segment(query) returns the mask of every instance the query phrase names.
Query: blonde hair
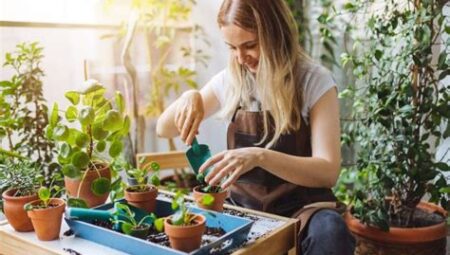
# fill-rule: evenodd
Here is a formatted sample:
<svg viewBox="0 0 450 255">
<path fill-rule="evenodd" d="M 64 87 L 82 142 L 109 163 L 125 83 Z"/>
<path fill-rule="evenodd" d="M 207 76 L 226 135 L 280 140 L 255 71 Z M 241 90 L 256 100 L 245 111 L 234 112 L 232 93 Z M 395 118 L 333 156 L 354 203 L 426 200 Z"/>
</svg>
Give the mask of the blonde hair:
<svg viewBox="0 0 450 255">
<path fill-rule="evenodd" d="M 303 104 L 303 92 L 298 84 L 299 80 L 299 69 L 301 64 L 310 60 L 298 43 L 298 35 L 296 23 L 289 9 L 283 0 L 224 0 L 218 15 L 218 22 L 220 27 L 233 24 L 247 31 L 257 34 L 260 51 L 259 63 L 255 76 L 238 63 L 237 59 L 232 56 L 229 62 L 229 75 L 231 84 L 227 93 L 228 104 L 223 108 L 222 115 L 229 119 L 234 113 L 239 104 L 249 105 L 254 91 L 258 93 L 264 116 L 264 134 L 259 144 L 270 139 L 265 148 L 271 148 L 282 134 L 298 130 L 301 124 L 301 111 Z M 273 134 L 269 134 L 269 127 L 274 129 Z"/>
</svg>

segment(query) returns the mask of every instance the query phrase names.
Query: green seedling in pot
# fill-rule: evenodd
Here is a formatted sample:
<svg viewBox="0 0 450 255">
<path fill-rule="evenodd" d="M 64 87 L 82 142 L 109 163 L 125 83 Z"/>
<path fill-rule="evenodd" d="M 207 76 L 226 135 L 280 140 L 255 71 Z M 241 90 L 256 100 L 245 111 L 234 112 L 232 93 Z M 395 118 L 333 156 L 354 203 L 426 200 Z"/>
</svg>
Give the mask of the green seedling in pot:
<svg viewBox="0 0 450 255">
<path fill-rule="evenodd" d="M 55 185 L 49 189 L 49 188 L 42 186 L 38 191 L 38 195 L 40 202 L 37 204 L 28 203 L 24 205 L 24 209 L 25 211 L 29 211 L 35 209 L 44 209 L 49 207 L 50 203 L 52 197 L 54 197 L 63 190 L 61 187 Z M 51 195 L 52 191 L 54 191 L 53 196 Z"/>
<path fill-rule="evenodd" d="M 148 190 L 148 172 L 147 168 L 143 167 L 144 168 L 137 168 L 128 170 L 127 173 L 135 179 L 137 184 L 132 186 L 134 192 L 140 192 Z M 153 173 L 150 177 L 151 184 L 157 187 L 158 186 L 160 185 L 159 173 L 160 165 L 156 162 L 150 162 L 150 167 Z"/>
<path fill-rule="evenodd" d="M 125 204 L 117 204 L 116 211 L 113 215 L 112 222 L 115 224 L 120 224 L 122 232 L 128 235 L 131 235 L 140 238 L 144 238 L 147 236 L 152 225 L 152 222 L 155 228 L 159 232 L 163 232 L 163 218 L 157 218 L 154 213 L 147 215 L 139 220 L 137 220 L 135 212 L 131 210 L 129 206 Z"/>
</svg>

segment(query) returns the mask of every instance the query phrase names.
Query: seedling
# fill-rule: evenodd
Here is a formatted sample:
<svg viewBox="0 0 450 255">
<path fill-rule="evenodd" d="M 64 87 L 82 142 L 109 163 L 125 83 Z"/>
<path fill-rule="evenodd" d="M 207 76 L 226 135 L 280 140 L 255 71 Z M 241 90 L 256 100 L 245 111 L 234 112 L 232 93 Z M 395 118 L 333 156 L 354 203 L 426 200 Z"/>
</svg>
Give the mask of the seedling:
<svg viewBox="0 0 450 255">
<path fill-rule="evenodd" d="M 138 192 L 142 192 L 147 191 L 150 189 L 147 185 L 148 180 L 147 175 L 148 177 L 148 172 L 146 168 L 137 168 L 129 170 L 126 172 L 136 180 L 137 183 L 138 184 L 128 188 L 128 190 Z M 160 184 L 160 180 L 158 176 L 159 174 L 160 165 L 156 162 L 150 162 L 150 167 L 153 172 L 153 173 L 150 178 L 151 183 L 155 186 L 159 186 Z"/>
<path fill-rule="evenodd" d="M 120 224 L 122 232 L 126 234 L 143 238 L 147 235 L 152 223 L 155 228 L 158 232 L 163 232 L 163 218 L 157 218 L 154 213 L 147 215 L 138 221 L 136 218 L 136 214 L 130 209 L 128 205 L 119 203 L 115 205 L 118 211 L 114 212 L 111 222 L 115 224 Z"/>
<path fill-rule="evenodd" d="M 50 189 L 46 187 L 42 186 L 38 191 L 38 196 L 40 200 L 40 203 L 34 205 L 30 203 L 28 203 L 24 205 L 24 209 L 25 211 L 29 211 L 35 209 L 44 209 L 49 207 L 50 205 L 50 201 L 52 197 L 56 197 L 57 194 L 63 190 L 61 187 L 55 185 L 50 188 Z M 53 190 L 54 190 L 54 192 L 53 196 L 51 195 L 52 191 Z"/>
</svg>

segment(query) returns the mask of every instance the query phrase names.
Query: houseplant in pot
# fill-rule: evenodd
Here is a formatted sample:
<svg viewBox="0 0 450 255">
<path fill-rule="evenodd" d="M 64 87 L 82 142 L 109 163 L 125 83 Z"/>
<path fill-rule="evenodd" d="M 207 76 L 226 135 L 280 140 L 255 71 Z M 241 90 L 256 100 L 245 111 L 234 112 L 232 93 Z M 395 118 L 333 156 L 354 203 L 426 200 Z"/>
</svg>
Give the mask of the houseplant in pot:
<svg viewBox="0 0 450 255">
<path fill-rule="evenodd" d="M 449 41 L 442 43 L 442 34 L 450 32 L 442 14 L 444 1 L 405 1 L 406 8 L 395 2 L 381 1 L 352 1 L 355 10 L 368 7 L 373 4 L 383 2 L 385 8 L 368 19 L 366 44 L 355 44 L 355 52 L 351 52 L 345 59 L 354 66 L 353 70 L 358 79 L 358 83 L 340 95 L 355 99 L 353 114 L 354 121 L 348 129 L 349 141 L 356 143 L 359 147 L 356 167 L 360 171 L 356 178 L 366 184 L 354 186 L 363 188 L 350 190 L 352 210 L 346 215 L 347 224 L 358 240 L 356 254 L 372 254 L 371 252 L 387 254 L 445 254 L 447 212 L 449 187 L 443 172 L 450 170 L 448 162 L 441 162 L 441 158 L 435 159 L 434 148 L 444 139 L 450 135 L 450 126 L 448 122 L 450 115 L 450 95 L 448 87 L 442 82 L 450 73 L 448 54 Z M 443 48 L 439 54 L 439 44 Z M 436 204 L 427 203 L 425 199 Z"/>
<path fill-rule="evenodd" d="M 154 227 L 158 232 L 162 232 L 163 228 L 163 218 L 158 218 L 152 213 L 143 217 L 139 220 L 137 220 L 134 212 L 125 204 L 120 204 L 120 203 L 116 205 L 117 211 L 115 212 L 116 216 L 112 221 L 113 224 L 120 224 L 120 227 L 123 233 L 136 237 L 143 239 L 149 234 L 151 227 Z"/>
<path fill-rule="evenodd" d="M 172 201 L 172 209 L 176 211 L 174 214 L 166 218 L 164 222 L 164 230 L 169 239 L 171 247 L 178 250 L 186 252 L 190 252 L 199 248 L 201 244 L 201 238 L 206 228 L 206 219 L 203 215 L 190 213 L 185 203 L 184 194 L 180 191 L 178 191 Z"/>
<path fill-rule="evenodd" d="M 5 190 L 2 195 L 3 210 L 6 218 L 11 226 L 17 231 L 22 232 L 33 231 L 33 227 L 31 222 L 23 208 L 26 203 L 38 199 L 37 193 L 37 189 L 43 179 L 41 172 L 41 168 L 36 165 L 38 164 L 23 160 L 19 160 L 12 158 L 8 158 L 0 166 L 0 190 Z"/>
<path fill-rule="evenodd" d="M 44 241 L 49 241 L 54 240 L 59 238 L 60 228 L 61 228 L 62 216 L 65 210 L 65 203 L 63 199 L 59 198 L 51 198 L 51 191 L 48 187 L 41 186 L 38 192 L 39 199 L 28 203 L 24 205 L 24 209 L 26 210 L 28 215 L 31 220 L 37 236 L 39 240 Z M 55 190 L 54 195 L 56 196 L 62 189 L 58 186 L 54 186 L 50 188 Z"/>
<path fill-rule="evenodd" d="M 193 196 L 196 203 L 200 208 L 217 211 L 219 212 L 223 211 L 223 205 L 228 194 L 226 190 L 224 190 L 219 186 L 213 186 L 209 185 L 205 182 L 203 173 L 199 173 L 197 176 L 197 180 L 199 181 L 200 185 L 194 187 L 193 192 Z"/>
<path fill-rule="evenodd" d="M 129 204 L 142 209 L 150 213 L 154 211 L 156 203 L 156 199 L 158 192 L 157 186 L 159 185 L 159 181 L 158 174 L 160 168 L 158 163 L 152 162 L 150 166 L 153 172 L 151 179 L 153 185 L 148 185 L 148 173 L 147 169 L 140 169 L 136 168 L 131 170 L 127 173 L 132 175 L 137 184 L 130 186 L 125 189 L 125 198 Z"/>
<path fill-rule="evenodd" d="M 102 204 L 106 201 L 111 188 L 111 170 L 108 163 L 107 153 L 112 160 L 121 154 L 123 146 L 122 137 L 127 134 L 130 126 L 130 120 L 124 113 L 125 107 L 122 95 L 117 91 L 114 100 L 105 97 L 105 88 L 95 80 L 86 80 L 83 91 L 70 91 L 64 94 L 71 104 L 66 110 L 64 116 L 65 122 L 60 122 L 58 106 L 55 102 L 51 112 L 47 132 L 48 137 L 57 142 L 58 161 L 61 165 L 67 192 L 71 198 L 68 202 L 69 206 L 86 206 L 91 207 Z M 113 109 L 113 100 L 116 106 L 118 110 Z"/>
</svg>

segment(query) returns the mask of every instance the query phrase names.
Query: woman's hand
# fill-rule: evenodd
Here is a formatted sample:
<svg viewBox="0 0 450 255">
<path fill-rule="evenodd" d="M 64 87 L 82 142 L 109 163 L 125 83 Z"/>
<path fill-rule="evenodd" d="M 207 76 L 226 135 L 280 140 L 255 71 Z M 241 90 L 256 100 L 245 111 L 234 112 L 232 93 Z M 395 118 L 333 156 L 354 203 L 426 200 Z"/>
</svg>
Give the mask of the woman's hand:
<svg viewBox="0 0 450 255">
<path fill-rule="evenodd" d="M 205 178 L 206 182 L 211 185 L 215 185 L 220 184 L 222 189 L 226 189 L 238 179 L 242 175 L 259 165 L 263 158 L 264 149 L 256 147 L 247 147 L 245 148 L 227 150 L 213 156 L 200 167 L 199 172 L 202 173 L 211 166 L 214 165 Z M 219 184 L 226 176 L 227 178 L 223 183 Z"/>
<path fill-rule="evenodd" d="M 191 90 L 192 91 L 187 91 L 179 98 L 176 109 L 174 121 L 177 128 L 180 134 L 180 139 L 188 145 L 192 144 L 193 139 L 198 132 L 199 126 L 204 117 L 204 110 L 202 97 L 199 91 Z"/>
</svg>

